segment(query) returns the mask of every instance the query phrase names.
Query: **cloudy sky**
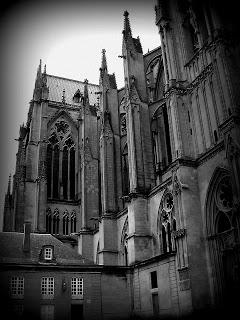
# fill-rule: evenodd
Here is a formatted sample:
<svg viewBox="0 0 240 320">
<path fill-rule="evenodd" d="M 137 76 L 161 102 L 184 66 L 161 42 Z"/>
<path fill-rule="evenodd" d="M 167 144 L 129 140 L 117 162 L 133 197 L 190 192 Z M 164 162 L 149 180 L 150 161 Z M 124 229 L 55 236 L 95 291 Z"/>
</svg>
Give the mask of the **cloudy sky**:
<svg viewBox="0 0 240 320">
<path fill-rule="evenodd" d="M 101 0 L 97 1 L 75 0 L 63 1 L 59 0 L 23 1 L 19 0 L 14 2 L 5 1 L 5 7 L 2 7 L 0 21 L 1 58 L 0 62 L 1 124 L 0 144 L 1 148 L 0 207 L 1 212 L 9 173 L 13 174 L 15 169 L 15 157 L 17 149 L 17 143 L 14 139 L 18 138 L 19 125 L 26 122 L 29 103 L 32 97 L 33 90 L 37 67 L 40 59 L 47 65 L 47 73 L 82 81 L 86 78 L 92 83 L 98 83 L 102 48 L 106 49 L 109 74 L 115 72 L 118 88 L 123 87 L 123 62 L 117 55 L 121 55 L 123 20 L 123 11 L 128 9 L 133 35 L 135 37 L 140 37 L 144 53 L 160 45 L 158 31 L 155 25 L 154 0 L 129 0 L 115 1 Z"/>
</svg>

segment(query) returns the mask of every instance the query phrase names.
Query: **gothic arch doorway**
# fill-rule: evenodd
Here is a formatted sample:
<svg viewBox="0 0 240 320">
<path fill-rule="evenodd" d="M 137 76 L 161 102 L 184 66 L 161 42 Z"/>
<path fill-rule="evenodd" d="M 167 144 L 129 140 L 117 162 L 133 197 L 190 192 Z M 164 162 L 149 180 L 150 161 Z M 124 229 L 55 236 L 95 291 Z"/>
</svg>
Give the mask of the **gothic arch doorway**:
<svg viewBox="0 0 240 320">
<path fill-rule="evenodd" d="M 239 217 L 240 213 L 239 210 L 234 209 L 232 189 L 229 172 L 219 167 L 215 172 L 209 186 L 207 195 L 206 208 L 206 225 L 210 262 L 212 289 L 214 304 L 216 307 L 233 308 L 235 307 L 240 288 L 240 241 L 239 232 L 240 221 Z"/>
</svg>

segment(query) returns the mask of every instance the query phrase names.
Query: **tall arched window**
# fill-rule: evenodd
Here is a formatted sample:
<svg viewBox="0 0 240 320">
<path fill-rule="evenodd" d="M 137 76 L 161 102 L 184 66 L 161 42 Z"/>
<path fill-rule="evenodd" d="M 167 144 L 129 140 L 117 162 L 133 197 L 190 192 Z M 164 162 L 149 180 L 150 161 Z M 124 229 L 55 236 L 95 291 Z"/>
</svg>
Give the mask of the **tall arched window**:
<svg viewBox="0 0 240 320">
<path fill-rule="evenodd" d="M 59 146 L 57 145 L 55 145 L 53 151 L 53 198 L 59 198 Z"/>
<path fill-rule="evenodd" d="M 155 165 L 156 174 L 158 175 L 168 166 L 169 166 L 172 161 L 172 156 L 170 136 L 167 109 L 166 105 L 164 104 L 157 109 L 153 117 L 151 126 L 153 142 L 154 153 Z"/>
<path fill-rule="evenodd" d="M 51 233 L 52 231 L 52 213 L 50 208 L 48 208 L 46 212 L 46 231 L 47 233 Z"/>
<path fill-rule="evenodd" d="M 173 197 L 171 192 L 167 191 L 163 197 L 163 198 L 160 205 L 159 212 L 158 224 L 159 236 L 160 249 L 160 253 L 169 253 L 174 251 L 175 249 L 175 244 L 173 234 L 174 231 L 176 231 L 176 223 L 174 210 L 173 201 Z"/>
<path fill-rule="evenodd" d="M 75 143 L 72 136 L 71 129 L 67 122 L 63 119 L 59 119 L 50 130 L 50 136 L 48 140 L 47 155 L 47 192 L 48 198 L 60 199 L 67 200 L 75 200 L 75 155 Z"/>
<path fill-rule="evenodd" d="M 229 307 L 235 301 L 240 289 L 240 279 L 239 275 L 240 265 L 240 252 L 239 248 L 240 242 L 239 233 L 240 235 L 239 211 L 233 209 L 233 196 L 230 176 L 227 170 L 219 168 L 215 171 L 207 192 L 206 211 L 206 226 L 209 252 L 211 261 L 210 264 L 212 277 L 211 278 L 214 291 L 214 300 L 218 303 L 222 304 L 223 300 L 225 305 Z"/>
<path fill-rule="evenodd" d="M 63 198 L 66 199 L 67 199 L 68 191 L 68 149 L 66 145 L 63 149 L 63 153 L 62 168 L 62 174 L 63 192 Z"/>
<path fill-rule="evenodd" d="M 70 220 L 71 226 L 70 225 L 71 230 L 71 233 L 75 233 L 76 231 L 76 213 L 74 210 L 71 214 L 71 222 Z"/>
<path fill-rule="evenodd" d="M 63 215 L 63 235 L 68 235 L 69 233 L 69 215 L 67 210 L 66 210 Z"/>
<path fill-rule="evenodd" d="M 59 234 L 59 213 L 58 209 L 55 209 L 53 215 L 53 226 L 52 230 L 53 228 L 52 233 L 55 234 Z"/>
<path fill-rule="evenodd" d="M 74 200 L 75 196 L 75 150 L 73 146 L 70 150 L 70 183 L 70 199 L 73 200 Z"/>
<path fill-rule="evenodd" d="M 51 197 L 52 181 L 52 145 L 50 144 L 48 144 L 47 149 L 47 196 L 50 197 Z"/>
</svg>

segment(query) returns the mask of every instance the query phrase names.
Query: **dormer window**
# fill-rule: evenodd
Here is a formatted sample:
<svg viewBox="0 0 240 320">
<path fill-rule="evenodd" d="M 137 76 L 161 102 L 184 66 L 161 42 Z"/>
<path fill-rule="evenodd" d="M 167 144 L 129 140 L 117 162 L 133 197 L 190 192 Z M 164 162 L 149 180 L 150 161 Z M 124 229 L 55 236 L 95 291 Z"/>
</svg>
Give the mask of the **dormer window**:
<svg viewBox="0 0 240 320">
<path fill-rule="evenodd" d="M 44 259 L 47 260 L 52 260 L 53 255 L 53 251 L 52 248 L 47 247 L 46 249 L 45 247 L 44 254 Z"/>
<path fill-rule="evenodd" d="M 78 89 L 74 95 L 73 98 L 73 102 L 76 103 L 80 103 L 81 101 L 82 94 L 81 93 L 79 89 Z"/>
</svg>

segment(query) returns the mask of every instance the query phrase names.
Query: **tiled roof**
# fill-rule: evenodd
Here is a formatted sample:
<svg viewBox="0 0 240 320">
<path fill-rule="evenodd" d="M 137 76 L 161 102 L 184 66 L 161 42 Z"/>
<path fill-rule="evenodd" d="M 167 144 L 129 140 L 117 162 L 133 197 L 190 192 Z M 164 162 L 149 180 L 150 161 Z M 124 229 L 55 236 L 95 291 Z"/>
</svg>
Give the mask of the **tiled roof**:
<svg viewBox="0 0 240 320">
<path fill-rule="evenodd" d="M 20 264 L 22 263 L 39 264 L 39 257 L 43 246 L 50 245 L 54 247 L 54 255 L 56 259 L 56 265 L 93 265 L 93 262 L 86 259 L 81 256 L 73 249 L 63 243 L 50 234 L 43 234 L 31 233 L 30 238 L 30 252 L 23 252 L 23 244 L 24 234 L 15 232 L 0 232 L 0 263 L 9 263 Z"/>
<path fill-rule="evenodd" d="M 57 76 L 49 75 L 47 73 L 47 85 L 49 88 L 49 100 L 56 102 L 62 102 L 63 89 L 64 91 L 65 89 L 65 100 L 67 104 L 73 104 L 73 97 L 75 93 L 76 93 L 78 89 L 83 95 L 84 89 L 84 82 L 63 78 Z M 92 105 L 97 104 L 97 96 L 99 96 L 94 93 L 99 91 L 99 86 L 97 85 L 88 83 L 89 101 L 91 106 Z"/>
</svg>

